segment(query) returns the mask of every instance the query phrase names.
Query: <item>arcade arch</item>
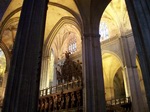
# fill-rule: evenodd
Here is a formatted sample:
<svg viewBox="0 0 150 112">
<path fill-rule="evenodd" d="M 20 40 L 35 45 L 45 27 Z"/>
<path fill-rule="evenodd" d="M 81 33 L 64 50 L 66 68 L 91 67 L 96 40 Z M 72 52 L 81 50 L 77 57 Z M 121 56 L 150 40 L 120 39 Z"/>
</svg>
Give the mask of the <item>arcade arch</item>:
<svg viewBox="0 0 150 112">
<path fill-rule="evenodd" d="M 114 87 L 116 83 L 114 81 L 116 76 L 120 78 L 122 83 L 124 83 L 124 81 L 126 85 L 126 82 L 125 77 L 122 71 L 122 62 L 120 58 L 115 53 L 111 52 L 107 52 L 109 51 L 106 52 L 102 54 L 103 71 L 104 77 L 105 93 L 106 100 L 115 99 L 115 90 L 116 88 Z M 123 88 L 127 89 L 126 87 Z M 126 91 L 125 89 L 124 91 Z"/>
</svg>

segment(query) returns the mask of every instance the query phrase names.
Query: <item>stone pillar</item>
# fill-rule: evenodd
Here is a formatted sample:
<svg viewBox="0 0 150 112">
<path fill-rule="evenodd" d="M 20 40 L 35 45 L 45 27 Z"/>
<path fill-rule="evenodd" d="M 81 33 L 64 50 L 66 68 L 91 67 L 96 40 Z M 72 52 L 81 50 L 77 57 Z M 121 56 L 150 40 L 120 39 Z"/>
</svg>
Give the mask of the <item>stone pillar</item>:
<svg viewBox="0 0 150 112">
<path fill-rule="evenodd" d="M 102 61 L 100 45 L 99 36 L 100 38 L 99 34 L 93 35 L 95 34 L 84 34 L 84 36 L 82 40 L 82 44 L 83 50 L 82 48 L 83 54 L 83 78 L 84 82 L 83 85 L 84 89 L 83 92 L 84 110 L 85 108 L 84 112 L 105 112 L 106 110 L 105 100 L 104 87 L 103 71 L 102 68 Z"/>
<path fill-rule="evenodd" d="M 43 56 L 42 61 L 42 68 L 40 82 L 40 90 L 44 89 L 48 87 L 49 87 L 49 74 L 48 76 L 49 72 L 48 74 L 49 70 L 48 72 L 49 68 L 49 58 L 51 57 L 47 56 Z"/>
<path fill-rule="evenodd" d="M 37 108 L 39 92 L 40 75 L 41 65 L 41 61 L 42 49 L 44 37 L 44 32 L 46 16 L 47 5 L 48 1 L 46 0 L 24 0 L 24 1 L 21 14 L 17 33 L 14 47 L 13 52 L 13 54 L 10 67 L 10 71 L 9 71 L 7 83 L 5 95 L 3 108 L 2 112 L 36 112 Z"/>
<path fill-rule="evenodd" d="M 146 94 L 149 107 L 150 110 L 150 88 L 149 84 L 150 80 L 150 48 L 150 21 L 149 23 L 150 17 L 150 2 L 147 0 L 125 0 L 126 2 L 127 7 L 131 24 L 133 31 L 135 41 L 138 54 L 139 59 L 142 72 L 143 78 L 144 83 L 145 87 Z"/>
<path fill-rule="evenodd" d="M 132 107 L 134 112 L 146 112 L 146 109 L 144 108 L 145 102 L 143 100 L 142 94 L 140 86 L 140 83 L 136 67 L 136 62 L 135 64 L 136 59 L 134 58 L 136 58 L 134 53 L 132 54 L 133 51 L 137 49 L 134 49 L 134 43 L 132 41 L 132 37 L 130 37 L 129 41 L 131 42 L 129 45 L 128 40 L 128 38 L 123 37 L 121 38 L 120 39 L 120 40 L 124 56 L 122 57 L 124 57 L 124 61 L 125 69 L 124 69 L 127 76 L 125 77 L 128 77 L 129 83 L 130 92 L 132 103 Z"/>
<path fill-rule="evenodd" d="M 54 64 L 54 70 L 53 81 L 51 86 L 56 86 L 58 83 L 57 78 L 56 69 L 55 69 L 57 66 L 57 64 Z"/>
<path fill-rule="evenodd" d="M 127 97 L 131 96 L 130 95 L 129 81 L 128 78 L 127 71 L 126 67 L 123 67 L 122 72 L 123 74 L 124 84 L 126 96 Z"/>
<path fill-rule="evenodd" d="M 50 77 L 51 73 L 50 68 L 50 63 L 51 59 L 49 55 L 47 58 L 47 71 L 46 69 L 47 73 L 47 77 L 46 82 L 47 87 L 50 87 Z"/>
</svg>

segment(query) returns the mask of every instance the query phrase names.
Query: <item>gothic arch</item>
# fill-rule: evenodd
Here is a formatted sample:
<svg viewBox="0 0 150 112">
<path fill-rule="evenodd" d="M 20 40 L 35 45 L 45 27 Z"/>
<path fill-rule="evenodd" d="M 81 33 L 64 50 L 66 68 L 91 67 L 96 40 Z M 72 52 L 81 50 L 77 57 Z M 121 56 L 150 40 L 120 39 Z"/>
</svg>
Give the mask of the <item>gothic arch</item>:
<svg viewBox="0 0 150 112">
<path fill-rule="evenodd" d="M 126 97 L 125 92 L 125 88 L 124 84 L 125 86 L 124 79 L 122 70 L 121 66 L 117 71 L 113 79 L 113 83 L 114 93 L 114 98 L 122 98 Z"/>
<path fill-rule="evenodd" d="M 49 5 L 52 5 L 63 9 L 67 11 L 73 15 L 77 20 L 80 24 L 82 24 L 80 16 L 75 12 L 71 9 L 63 5 L 57 3 L 51 2 L 49 2 Z"/>
<path fill-rule="evenodd" d="M 5 25 L 4 23 L 2 27 L 1 25 L 2 29 L 0 30 L 0 34 L 1 36 L 0 37 L 2 38 L 2 35 L 5 29 L 6 29 L 12 24 L 16 22 L 18 23 L 19 21 L 19 17 L 12 17 L 14 18 L 9 18 L 5 23 Z"/>
<path fill-rule="evenodd" d="M 109 100 L 113 98 L 114 98 L 114 92 L 113 81 L 114 77 L 118 70 L 118 69 L 122 68 L 123 64 L 122 61 L 118 55 L 113 52 L 106 50 L 104 52 L 103 50 L 102 58 L 103 68 L 104 82 L 106 94 L 106 99 L 108 100 L 109 98 Z"/>
<path fill-rule="evenodd" d="M 47 39 L 45 41 L 43 49 L 43 55 L 42 64 L 41 79 L 41 87 L 39 88 L 44 89 L 42 88 L 47 87 L 47 82 L 46 82 L 48 75 L 47 77 L 48 72 L 47 74 L 48 70 L 46 69 L 49 69 L 48 61 L 50 58 L 50 52 L 51 54 L 50 50 L 52 46 L 52 43 L 56 41 L 53 40 L 56 39 L 60 40 L 60 39 L 56 37 L 58 33 L 64 25 L 69 24 L 69 25 L 73 25 L 77 31 L 79 36 L 81 33 L 80 29 L 79 25 L 80 26 L 76 19 L 72 17 L 64 17 L 62 18 L 61 18 L 53 28 L 49 34 Z M 56 54 L 54 51 L 54 57 L 56 58 Z M 61 37 L 64 39 L 65 39 L 65 37 Z M 56 44 L 58 45 L 57 42 Z M 55 49 L 53 49 L 54 50 L 55 52 Z M 45 70 L 46 72 L 43 71 Z M 68 33 L 67 31 L 66 33 Z M 55 80 L 55 77 L 54 78 Z"/>
<path fill-rule="evenodd" d="M 21 8 L 23 7 L 20 7 L 18 8 L 13 11 L 3 20 L 1 26 L 0 24 L 0 29 L 5 29 L 4 28 L 4 27 L 8 22 L 8 20 L 9 22 L 12 16 L 13 18 L 13 14 L 14 15 L 20 11 L 21 11 Z M 2 30 L 0 30 L 0 41 L 1 39 Z"/>
<path fill-rule="evenodd" d="M 120 62 L 122 67 L 123 67 L 123 62 L 121 58 L 117 53 L 107 50 L 102 50 L 102 56 L 106 53 L 108 53 L 115 56 L 119 61 Z"/>
<path fill-rule="evenodd" d="M 44 44 L 44 48 L 43 55 L 45 56 L 49 56 L 49 50 L 56 35 L 63 25 L 67 24 L 71 24 L 75 26 L 78 30 L 80 33 L 81 35 L 81 27 L 75 18 L 71 17 L 65 17 L 61 18 L 53 28 L 49 34 L 47 39 Z"/>
<path fill-rule="evenodd" d="M 105 74 L 104 73 L 104 77 L 105 77 L 107 81 L 108 78 L 106 77 L 110 77 L 113 78 L 115 74 L 120 67 L 124 67 L 122 66 L 122 62 L 116 55 L 115 56 L 113 52 L 113 54 L 109 52 L 110 53 L 106 52 L 108 53 L 104 53 L 102 56 L 103 66 L 103 70 Z M 114 82 L 110 81 L 111 84 Z M 111 76 L 106 76 L 109 75 Z"/>
</svg>

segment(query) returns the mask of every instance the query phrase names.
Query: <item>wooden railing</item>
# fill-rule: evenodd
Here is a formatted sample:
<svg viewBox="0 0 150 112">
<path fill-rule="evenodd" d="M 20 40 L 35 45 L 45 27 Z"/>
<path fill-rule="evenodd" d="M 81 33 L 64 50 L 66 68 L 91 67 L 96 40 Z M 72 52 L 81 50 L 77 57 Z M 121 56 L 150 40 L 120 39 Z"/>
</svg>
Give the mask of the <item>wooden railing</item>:
<svg viewBox="0 0 150 112">
<path fill-rule="evenodd" d="M 130 97 L 126 97 L 124 98 L 120 98 L 106 101 L 106 104 L 107 112 L 117 112 L 115 111 L 124 112 L 132 112 L 131 105 L 131 101 Z"/>
<path fill-rule="evenodd" d="M 66 91 L 71 91 L 78 88 L 82 88 L 82 84 L 81 80 L 77 80 L 63 84 L 61 84 L 54 86 L 41 90 L 40 91 L 40 96 L 44 96 L 56 93 L 60 93 Z"/>
<path fill-rule="evenodd" d="M 44 89 L 40 91 L 40 95 L 38 107 L 38 112 L 83 112 L 83 97 L 82 90 L 83 92 L 82 86 L 82 82 L 78 80 L 71 82 L 63 84 L 62 84 L 48 88 Z M 106 108 L 107 112 L 117 112 L 115 111 L 124 112 L 131 112 L 131 102 L 130 97 L 125 97 L 127 98 L 120 98 L 111 100 L 107 100 L 106 103 Z"/>
<path fill-rule="evenodd" d="M 76 111 L 82 112 L 83 110 L 82 106 L 83 104 L 82 105 L 83 100 L 82 93 L 82 82 L 79 80 L 75 81 L 73 81 L 65 84 L 61 84 L 53 87 L 47 88 L 43 90 L 40 91 L 40 96 L 38 106 L 38 112 L 69 112 L 67 111 L 72 112 L 78 112 Z"/>
<path fill-rule="evenodd" d="M 130 97 L 124 97 L 126 98 L 121 98 L 109 100 L 106 101 L 107 106 L 108 105 L 120 105 L 124 104 L 131 103 Z"/>
</svg>

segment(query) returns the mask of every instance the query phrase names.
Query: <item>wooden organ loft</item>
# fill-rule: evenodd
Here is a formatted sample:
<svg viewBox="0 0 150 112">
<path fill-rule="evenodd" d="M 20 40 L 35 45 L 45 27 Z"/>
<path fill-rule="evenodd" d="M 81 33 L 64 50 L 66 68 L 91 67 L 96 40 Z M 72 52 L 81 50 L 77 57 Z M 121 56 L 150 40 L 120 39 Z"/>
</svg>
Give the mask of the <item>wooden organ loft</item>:
<svg viewBox="0 0 150 112">
<path fill-rule="evenodd" d="M 58 65 L 56 69 L 56 73 L 57 77 L 58 85 L 41 90 L 40 91 L 40 95 L 38 104 L 38 108 L 37 112 L 83 112 L 83 83 L 82 70 L 81 61 L 80 63 L 78 59 L 77 62 L 73 61 L 69 58 L 69 52 L 66 52 L 65 57 L 66 55 L 66 58 L 62 66 L 58 64 Z M 131 105 L 131 101 L 129 97 L 126 98 L 114 99 L 107 101 L 106 102 L 106 106 L 107 112 L 132 112 Z"/>
</svg>

